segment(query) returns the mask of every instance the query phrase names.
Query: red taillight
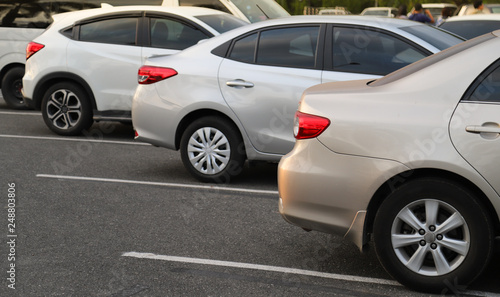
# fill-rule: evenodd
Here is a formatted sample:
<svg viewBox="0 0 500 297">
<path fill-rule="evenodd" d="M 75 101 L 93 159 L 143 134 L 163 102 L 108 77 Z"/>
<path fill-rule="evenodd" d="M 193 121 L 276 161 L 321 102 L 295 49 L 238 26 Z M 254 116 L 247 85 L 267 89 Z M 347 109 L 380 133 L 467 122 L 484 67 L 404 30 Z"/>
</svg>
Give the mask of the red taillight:
<svg viewBox="0 0 500 297">
<path fill-rule="evenodd" d="M 297 111 L 295 115 L 294 130 L 294 135 L 296 139 L 303 139 L 314 138 L 320 135 L 330 124 L 330 120 L 326 118 L 309 114 L 307 114 Z"/>
<path fill-rule="evenodd" d="M 139 69 L 138 74 L 138 80 L 139 84 L 152 84 L 173 76 L 177 75 L 178 74 L 176 70 L 169 68 L 158 67 L 150 66 L 144 66 Z"/>
<path fill-rule="evenodd" d="M 34 42 L 30 42 L 27 47 L 26 50 L 26 60 L 27 60 L 34 54 L 43 48 L 45 47 L 43 46 L 45 45 Z"/>
</svg>

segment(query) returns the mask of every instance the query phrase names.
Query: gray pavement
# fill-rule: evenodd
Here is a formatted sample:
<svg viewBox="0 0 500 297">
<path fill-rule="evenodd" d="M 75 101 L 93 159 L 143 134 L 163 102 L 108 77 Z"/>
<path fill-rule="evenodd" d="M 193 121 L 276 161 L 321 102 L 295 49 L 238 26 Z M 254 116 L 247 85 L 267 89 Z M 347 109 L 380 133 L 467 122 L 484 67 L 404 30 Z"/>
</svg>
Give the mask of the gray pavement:
<svg viewBox="0 0 500 297">
<path fill-rule="evenodd" d="M 95 124 L 87 136 L 63 137 L 54 134 L 47 129 L 39 112 L 9 110 L 0 96 L 0 194 L 3 212 L 0 252 L 0 271 L 4 271 L 0 288 L 0 296 L 426 296 L 410 291 L 395 283 L 379 264 L 373 249 L 361 254 L 355 246 L 339 237 L 315 232 L 306 232 L 285 222 L 278 213 L 278 200 L 276 180 L 276 164 L 260 164 L 246 168 L 242 176 L 229 185 L 210 186 L 198 183 L 184 170 L 179 153 L 134 142 L 132 126 L 114 123 Z M 500 293 L 500 245 L 489 269 L 465 293 L 477 296 L 494 296 Z M 15 191 L 15 207 L 8 206 L 8 194 Z M 15 219 L 9 222 L 9 208 L 15 208 Z M 9 278 L 14 263 L 14 286 Z M 8 224 L 15 222 L 14 232 L 10 232 Z"/>
</svg>

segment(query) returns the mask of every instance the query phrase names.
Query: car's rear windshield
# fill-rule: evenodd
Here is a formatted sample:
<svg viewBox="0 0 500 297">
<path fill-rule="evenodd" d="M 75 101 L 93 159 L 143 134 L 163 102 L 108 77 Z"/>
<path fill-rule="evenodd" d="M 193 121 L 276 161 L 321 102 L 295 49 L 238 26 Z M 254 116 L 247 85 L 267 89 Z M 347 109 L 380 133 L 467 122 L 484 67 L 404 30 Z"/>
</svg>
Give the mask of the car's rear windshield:
<svg viewBox="0 0 500 297">
<path fill-rule="evenodd" d="M 244 15 L 248 18 L 251 23 L 259 22 L 264 20 L 277 18 L 290 16 L 290 14 L 274 0 L 251 0 L 253 1 L 245 0 L 232 0 L 232 1 Z"/>
<path fill-rule="evenodd" d="M 200 20 L 208 25 L 220 33 L 224 33 L 225 32 L 248 24 L 248 23 L 238 18 L 228 14 L 217 14 L 213 15 L 209 15 L 195 16 Z"/>
<path fill-rule="evenodd" d="M 440 28 L 444 29 L 461 36 L 467 39 L 469 39 L 497 30 L 500 26 L 500 21 L 494 21 L 478 20 L 476 21 L 471 20 L 467 21 L 452 21 L 443 23 Z"/>
<path fill-rule="evenodd" d="M 436 29 L 436 27 L 425 25 L 418 25 L 414 26 L 401 27 L 400 29 L 409 33 L 427 42 L 435 47 L 440 50 L 443 50 L 458 44 L 464 41 L 464 40 L 450 33 L 443 30 Z"/>
<path fill-rule="evenodd" d="M 467 49 L 487 41 L 498 37 L 492 34 L 487 34 L 469 41 L 460 43 L 460 44 L 448 49 L 418 61 L 405 67 L 400 69 L 385 76 L 369 83 L 370 86 L 375 87 L 384 85 L 398 80 L 445 59 Z"/>
</svg>

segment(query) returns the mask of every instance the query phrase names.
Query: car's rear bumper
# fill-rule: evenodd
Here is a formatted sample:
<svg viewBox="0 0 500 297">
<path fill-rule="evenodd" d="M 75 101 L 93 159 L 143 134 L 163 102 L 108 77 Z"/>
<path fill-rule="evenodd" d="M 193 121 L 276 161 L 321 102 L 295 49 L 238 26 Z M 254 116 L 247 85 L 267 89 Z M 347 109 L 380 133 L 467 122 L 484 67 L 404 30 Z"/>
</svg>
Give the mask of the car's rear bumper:
<svg viewBox="0 0 500 297">
<path fill-rule="evenodd" d="M 341 154 L 334 153 L 316 139 L 309 140 L 298 140 L 292 152 L 282 158 L 278 170 L 278 183 L 280 196 L 279 211 L 288 222 L 303 228 L 341 235 L 354 242 L 361 248 L 366 243 L 364 235 L 366 210 L 370 201 L 374 194 L 385 181 L 394 175 L 408 169 L 403 165 L 394 161 Z"/>
</svg>

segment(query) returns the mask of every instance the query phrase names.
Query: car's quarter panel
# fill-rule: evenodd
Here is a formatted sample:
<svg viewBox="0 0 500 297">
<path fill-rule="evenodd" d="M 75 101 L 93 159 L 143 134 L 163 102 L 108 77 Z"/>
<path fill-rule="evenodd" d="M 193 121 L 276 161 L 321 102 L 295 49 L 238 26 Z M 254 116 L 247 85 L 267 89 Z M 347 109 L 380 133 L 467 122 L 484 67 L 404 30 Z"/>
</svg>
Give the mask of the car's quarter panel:
<svg viewBox="0 0 500 297">
<path fill-rule="evenodd" d="M 39 87 L 39 83 L 44 81 L 46 77 L 47 77 L 54 73 L 62 73 L 67 72 L 67 58 L 66 54 L 67 46 L 70 40 L 59 34 L 47 34 L 39 37 L 34 40 L 36 42 L 46 46 L 32 56 L 26 61 L 25 74 L 23 78 L 23 94 L 28 100 L 38 98 L 40 101 L 35 104 L 39 105 L 42 98 L 44 94 L 35 94 Z"/>
<path fill-rule="evenodd" d="M 221 64 L 219 72 L 219 85 L 225 100 L 241 122 L 253 146 L 260 152 L 276 154 L 285 154 L 291 150 L 295 141 L 293 135 L 293 119 L 301 94 L 306 88 L 321 82 L 321 70 L 257 65 L 225 59 Z M 227 84 L 238 81 L 250 83 L 254 86 L 248 87 L 231 86 Z"/>
<path fill-rule="evenodd" d="M 109 110 L 130 110 L 133 96 L 137 85 L 137 71 L 141 65 L 141 47 L 137 46 L 116 45 L 101 43 L 85 42 L 85 46 L 81 46 L 82 41 L 72 41 L 68 44 L 67 55 L 68 67 L 72 69 L 78 75 L 85 79 L 92 86 L 98 110 L 102 111 Z"/>
<path fill-rule="evenodd" d="M 330 233 L 346 235 L 358 211 L 366 211 L 374 192 L 389 178 L 402 172 L 408 171 L 408 167 L 395 161 L 344 154 L 339 154 L 330 150 L 315 138 L 306 140 L 298 140 L 292 151 L 281 159 L 278 169 L 278 182 L 280 198 L 280 212 L 286 220 L 304 228 Z M 349 168 L 349 174 L 346 174 L 345 168 Z M 355 242 L 362 243 L 361 237 Z"/>
<path fill-rule="evenodd" d="M 181 69 L 177 75 L 151 85 L 139 85 L 133 100 L 132 117 L 134 128 L 139 135 L 138 140 L 147 141 L 159 146 L 176 149 L 176 134 L 178 126 L 184 117 L 190 113 L 199 110 L 214 110 L 224 114 L 230 118 L 239 126 L 238 122 L 224 100 L 219 89 L 212 86 L 217 85 L 217 70 L 222 59 L 211 54 L 199 55 L 194 51 L 194 56 L 190 56 L 190 50 L 177 55 L 153 58 L 148 60 L 148 65 Z M 204 63 L 206 67 L 198 67 L 199 63 Z M 209 60 L 205 55 L 212 56 Z M 187 88 L 194 85 L 196 88 Z"/>
</svg>

